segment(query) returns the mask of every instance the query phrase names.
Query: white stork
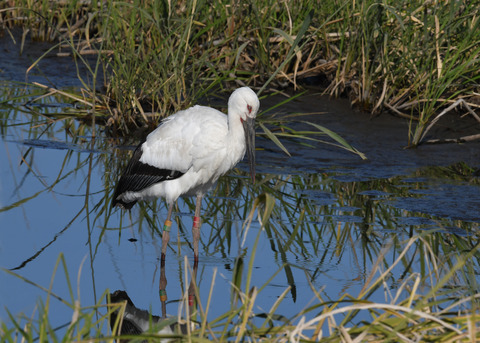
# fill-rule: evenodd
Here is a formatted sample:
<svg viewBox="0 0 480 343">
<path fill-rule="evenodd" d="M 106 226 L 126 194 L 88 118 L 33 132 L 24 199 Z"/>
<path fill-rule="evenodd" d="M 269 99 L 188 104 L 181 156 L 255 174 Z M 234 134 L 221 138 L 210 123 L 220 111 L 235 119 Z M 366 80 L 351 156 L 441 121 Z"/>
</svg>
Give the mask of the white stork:
<svg viewBox="0 0 480 343">
<path fill-rule="evenodd" d="M 161 197 L 167 199 L 168 211 L 162 234 L 162 261 L 164 261 L 168 242 L 173 206 L 179 196 L 196 196 L 196 208 L 192 231 L 194 247 L 194 260 L 198 263 L 198 246 L 200 234 L 200 212 L 202 197 L 220 177 L 236 165 L 247 152 L 252 182 L 255 182 L 255 119 L 260 103 L 254 91 L 247 87 L 242 87 L 232 93 L 228 102 L 228 116 L 213 108 L 198 105 L 176 113 L 163 120 L 160 126 L 148 135 L 146 139 L 136 149 L 116 187 L 111 205 L 129 209 L 139 200 L 147 200 Z"/>
</svg>

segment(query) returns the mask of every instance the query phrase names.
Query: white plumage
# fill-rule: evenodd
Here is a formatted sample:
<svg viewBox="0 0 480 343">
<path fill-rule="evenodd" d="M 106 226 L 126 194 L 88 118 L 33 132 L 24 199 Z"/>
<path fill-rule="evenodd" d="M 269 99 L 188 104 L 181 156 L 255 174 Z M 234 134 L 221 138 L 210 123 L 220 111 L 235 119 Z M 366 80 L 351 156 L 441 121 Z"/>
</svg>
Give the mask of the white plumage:
<svg viewBox="0 0 480 343">
<path fill-rule="evenodd" d="M 199 214 L 202 195 L 224 174 L 236 165 L 244 157 L 246 150 L 249 158 L 251 177 L 254 182 L 254 121 L 259 108 L 259 99 L 249 87 L 242 87 L 232 93 L 228 102 L 228 116 L 213 108 L 198 105 L 177 113 L 164 120 L 159 127 L 147 136 L 146 141 L 139 145 L 118 183 L 112 201 L 112 205 L 130 209 L 137 200 L 147 200 L 160 197 L 165 198 L 170 207 L 166 223 L 171 225 L 170 218 L 174 202 L 182 195 L 197 195 L 196 217 L 199 225 Z M 198 252 L 195 248 L 198 244 L 195 240 L 195 223 L 194 226 L 194 241 L 195 258 L 198 259 Z M 165 252 L 162 248 L 162 259 Z M 162 240 L 169 238 L 164 235 Z M 166 241 L 162 245 L 166 248 Z"/>
</svg>

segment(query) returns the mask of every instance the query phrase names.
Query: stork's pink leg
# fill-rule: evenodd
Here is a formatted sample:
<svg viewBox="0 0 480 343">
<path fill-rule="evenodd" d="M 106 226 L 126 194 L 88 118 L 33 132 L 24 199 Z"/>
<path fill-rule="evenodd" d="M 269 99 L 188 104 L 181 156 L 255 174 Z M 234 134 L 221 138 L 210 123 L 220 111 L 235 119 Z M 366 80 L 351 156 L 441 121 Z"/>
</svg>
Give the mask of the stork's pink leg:
<svg viewBox="0 0 480 343">
<path fill-rule="evenodd" d="M 196 205 L 195 214 L 193 222 L 192 234 L 193 238 L 194 254 L 194 263 L 198 263 L 198 249 L 200 234 L 200 229 L 201 223 L 200 212 L 201 208 L 202 196 L 198 195 L 196 199 Z"/>
<path fill-rule="evenodd" d="M 171 217 L 173 210 L 173 203 L 169 205 L 169 207 L 167 217 L 164 224 L 162 236 L 162 246 L 161 261 L 164 262 L 168 243 L 169 242 L 171 225 L 172 225 L 171 218 Z"/>
</svg>

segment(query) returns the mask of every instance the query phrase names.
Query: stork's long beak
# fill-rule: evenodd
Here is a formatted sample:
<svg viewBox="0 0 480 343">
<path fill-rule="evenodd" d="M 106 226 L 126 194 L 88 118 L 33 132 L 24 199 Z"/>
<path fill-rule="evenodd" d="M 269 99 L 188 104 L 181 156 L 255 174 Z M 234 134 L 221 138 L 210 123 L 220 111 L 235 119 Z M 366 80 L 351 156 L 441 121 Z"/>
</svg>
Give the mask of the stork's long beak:
<svg viewBox="0 0 480 343">
<path fill-rule="evenodd" d="M 246 142 L 246 151 L 249 162 L 249 166 L 251 177 L 252 183 L 255 183 L 255 119 L 253 118 L 247 117 L 246 121 L 242 121 L 244 129 Z"/>
</svg>

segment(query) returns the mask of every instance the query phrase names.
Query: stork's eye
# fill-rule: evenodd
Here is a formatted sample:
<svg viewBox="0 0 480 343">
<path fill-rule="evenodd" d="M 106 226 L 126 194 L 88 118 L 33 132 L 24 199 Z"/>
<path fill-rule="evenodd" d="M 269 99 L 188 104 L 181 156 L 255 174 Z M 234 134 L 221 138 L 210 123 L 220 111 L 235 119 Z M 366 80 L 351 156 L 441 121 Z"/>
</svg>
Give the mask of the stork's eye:
<svg viewBox="0 0 480 343">
<path fill-rule="evenodd" d="M 252 106 L 247 104 L 247 109 L 250 114 L 252 110 Z"/>
</svg>

